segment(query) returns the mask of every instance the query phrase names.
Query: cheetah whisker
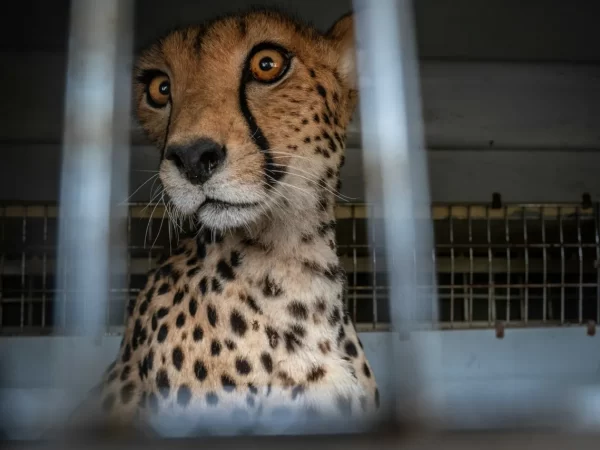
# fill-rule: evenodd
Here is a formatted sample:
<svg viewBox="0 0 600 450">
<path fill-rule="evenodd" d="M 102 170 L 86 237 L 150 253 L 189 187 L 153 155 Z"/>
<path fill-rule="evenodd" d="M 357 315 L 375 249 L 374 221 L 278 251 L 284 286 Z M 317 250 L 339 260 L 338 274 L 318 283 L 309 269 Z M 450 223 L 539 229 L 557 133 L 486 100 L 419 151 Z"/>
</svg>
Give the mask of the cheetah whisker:
<svg viewBox="0 0 600 450">
<path fill-rule="evenodd" d="M 141 189 L 149 182 L 154 179 L 158 177 L 158 172 L 150 177 L 139 186 L 131 195 L 120 203 L 119 202 L 119 206 L 123 206 L 124 205 Z"/>
<path fill-rule="evenodd" d="M 320 182 L 321 179 L 317 178 L 310 178 L 306 176 L 301 175 L 289 170 L 292 169 L 296 170 L 297 168 L 292 167 L 288 167 L 281 165 L 283 167 L 287 170 L 282 170 L 278 171 L 273 169 L 273 172 L 280 173 L 288 173 L 289 175 L 293 175 L 306 180 L 316 185 L 330 193 L 335 197 L 343 201 L 349 202 L 359 199 L 346 196 L 335 191 L 328 186 L 321 186 Z"/>
</svg>

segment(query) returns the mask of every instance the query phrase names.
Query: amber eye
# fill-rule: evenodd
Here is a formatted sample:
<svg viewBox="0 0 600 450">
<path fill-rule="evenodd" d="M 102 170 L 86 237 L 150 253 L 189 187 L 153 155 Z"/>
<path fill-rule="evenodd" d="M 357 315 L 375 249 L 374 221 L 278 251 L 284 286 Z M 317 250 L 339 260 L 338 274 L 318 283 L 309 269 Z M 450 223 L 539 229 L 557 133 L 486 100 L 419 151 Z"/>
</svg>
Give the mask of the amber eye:
<svg viewBox="0 0 600 450">
<path fill-rule="evenodd" d="M 161 107 L 165 106 L 168 102 L 170 97 L 170 83 L 169 78 L 165 75 L 158 75 L 151 80 L 148 86 L 148 95 L 150 102 L 152 106 Z"/>
<path fill-rule="evenodd" d="M 253 55 L 250 61 L 250 70 L 253 76 L 257 81 L 264 82 L 275 82 L 284 75 L 289 63 L 288 57 L 278 50 L 272 49 L 263 49 Z"/>
</svg>

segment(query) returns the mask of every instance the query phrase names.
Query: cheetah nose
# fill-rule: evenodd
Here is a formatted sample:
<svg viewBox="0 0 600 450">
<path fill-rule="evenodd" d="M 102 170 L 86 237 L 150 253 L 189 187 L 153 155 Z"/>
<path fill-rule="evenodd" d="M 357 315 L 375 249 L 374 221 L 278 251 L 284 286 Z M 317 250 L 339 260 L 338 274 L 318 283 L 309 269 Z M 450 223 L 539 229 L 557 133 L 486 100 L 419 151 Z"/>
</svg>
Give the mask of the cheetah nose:
<svg viewBox="0 0 600 450">
<path fill-rule="evenodd" d="M 165 158 L 174 162 L 182 174 L 194 185 L 205 183 L 219 168 L 223 164 L 226 155 L 226 151 L 225 147 L 210 139 L 203 138 L 186 145 L 172 145 L 168 147 L 165 152 Z"/>
</svg>

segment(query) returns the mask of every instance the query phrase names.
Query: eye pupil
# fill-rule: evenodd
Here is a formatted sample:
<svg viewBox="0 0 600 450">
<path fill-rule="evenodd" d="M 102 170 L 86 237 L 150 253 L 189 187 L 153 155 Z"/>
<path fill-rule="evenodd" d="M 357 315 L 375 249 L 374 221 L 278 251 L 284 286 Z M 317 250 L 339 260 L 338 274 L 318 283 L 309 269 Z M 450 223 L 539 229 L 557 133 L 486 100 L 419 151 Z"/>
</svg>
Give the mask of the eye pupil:
<svg viewBox="0 0 600 450">
<path fill-rule="evenodd" d="M 159 89 L 159 91 L 161 95 L 169 95 L 169 87 L 170 89 L 169 83 L 168 81 L 164 81 L 160 84 Z"/>
<path fill-rule="evenodd" d="M 276 65 L 271 57 L 265 57 L 260 60 L 259 65 L 260 69 L 264 71 L 269 71 Z"/>
</svg>

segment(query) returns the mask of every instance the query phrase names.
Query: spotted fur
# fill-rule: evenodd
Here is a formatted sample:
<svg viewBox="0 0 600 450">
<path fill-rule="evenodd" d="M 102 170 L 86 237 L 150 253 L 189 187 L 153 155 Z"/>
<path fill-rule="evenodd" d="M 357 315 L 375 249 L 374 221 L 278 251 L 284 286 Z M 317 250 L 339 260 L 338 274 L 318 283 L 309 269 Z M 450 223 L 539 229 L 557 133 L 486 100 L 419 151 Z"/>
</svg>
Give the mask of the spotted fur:
<svg viewBox="0 0 600 450">
<path fill-rule="evenodd" d="M 378 409 L 379 397 L 376 380 L 342 301 L 345 276 L 336 254 L 334 208 L 343 158 L 345 131 L 356 104 L 357 89 L 354 71 L 352 15 L 344 16 L 326 34 L 273 11 L 257 11 L 218 19 L 210 24 L 175 30 L 144 52 L 136 67 L 135 90 L 139 122 L 163 154 L 159 176 L 175 210 L 196 222 L 200 231 L 196 237 L 182 240 L 178 249 L 149 275 L 146 286 L 130 306 L 120 353 L 103 378 L 100 399 L 105 413 L 111 418 L 125 423 L 166 411 L 222 411 L 253 416 L 278 417 L 286 410 L 301 410 L 327 417 L 368 417 Z M 205 183 L 191 184 L 166 155 L 170 148 L 207 138 L 227 148 L 223 164 Z M 275 43 L 293 56 L 284 79 L 270 86 L 254 82 L 246 72 L 249 52 L 266 42 Z M 147 80 L 158 71 L 169 75 L 171 96 L 165 108 L 155 108 L 147 101 Z"/>
</svg>

